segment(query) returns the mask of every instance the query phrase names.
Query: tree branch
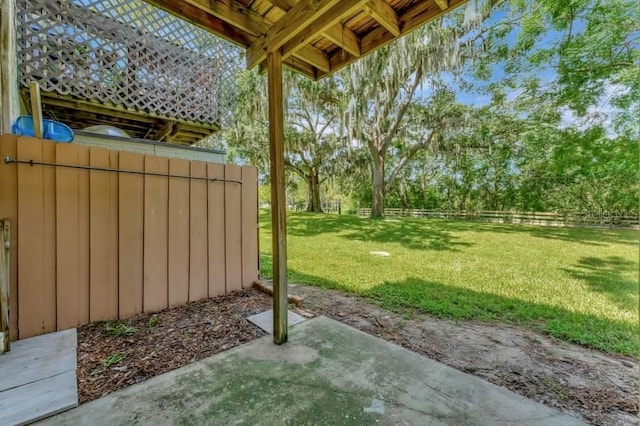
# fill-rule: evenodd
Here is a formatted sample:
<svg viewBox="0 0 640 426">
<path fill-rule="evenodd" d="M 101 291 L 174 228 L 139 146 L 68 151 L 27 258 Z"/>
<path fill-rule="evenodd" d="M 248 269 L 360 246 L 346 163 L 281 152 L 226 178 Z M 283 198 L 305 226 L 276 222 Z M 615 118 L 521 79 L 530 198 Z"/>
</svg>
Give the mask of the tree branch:
<svg viewBox="0 0 640 426">
<path fill-rule="evenodd" d="M 297 166 L 292 163 L 288 158 L 285 158 L 284 162 L 286 167 L 288 167 L 306 181 L 307 179 L 308 181 L 308 174 L 304 173 L 304 171 Z"/>
<path fill-rule="evenodd" d="M 409 107 L 412 103 L 413 98 L 415 91 L 420 83 L 422 79 L 423 72 L 421 66 L 416 72 L 413 83 L 410 88 L 404 103 L 396 115 L 395 120 L 389 131 L 387 133 L 383 140 L 381 150 L 386 151 L 391 141 L 395 136 Z"/>
<path fill-rule="evenodd" d="M 427 139 L 423 141 L 412 146 L 405 154 L 395 166 L 385 183 L 385 192 L 388 192 L 396 179 L 399 173 L 406 164 L 420 151 L 429 147 L 433 140 L 434 136 L 440 132 L 440 128 L 434 128 L 432 132 L 429 135 Z"/>
</svg>

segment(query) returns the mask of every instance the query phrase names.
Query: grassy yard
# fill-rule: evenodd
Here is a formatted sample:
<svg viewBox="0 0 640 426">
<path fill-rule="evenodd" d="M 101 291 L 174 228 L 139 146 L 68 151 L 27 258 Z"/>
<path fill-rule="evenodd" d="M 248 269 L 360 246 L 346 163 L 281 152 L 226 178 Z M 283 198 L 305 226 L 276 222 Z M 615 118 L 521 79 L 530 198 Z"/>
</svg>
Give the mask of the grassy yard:
<svg viewBox="0 0 640 426">
<path fill-rule="evenodd" d="M 288 217 L 289 276 L 291 281 L 339 289 L 374 299 L 384 307 L 403 310 L 408 313 L 419 311 L 445 318 L 497 321 L 520 324 L 546 333 L 557 338 L 620 354 L 638 355 L 638 231 L 539 227 L 406 218 L 377 221 L 351 216 L 321 215 L 297 213 Z M 271 237 L 268 213 L 262 212 L 261 219 L 262 274 L 271 275 Z M 376 251 L 387 251 L 391 256 L 385 257 L 370 254 Z"/>
</svg>

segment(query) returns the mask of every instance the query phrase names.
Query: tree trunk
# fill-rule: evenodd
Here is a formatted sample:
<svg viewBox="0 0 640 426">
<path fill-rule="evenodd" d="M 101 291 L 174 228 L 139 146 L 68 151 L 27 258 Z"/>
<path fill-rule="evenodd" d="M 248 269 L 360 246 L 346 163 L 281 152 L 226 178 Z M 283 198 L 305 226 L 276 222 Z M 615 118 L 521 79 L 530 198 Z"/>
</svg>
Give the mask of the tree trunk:
<svg viewBox="0 0 640 426">
<path fill-rule="evenodd" d="M 383 218 L 384 216 L 385 181 L 384 176 L 384 157 L 378 154 L 373 156 L 372 175 L 373 175 L 372 184 L 372 201 L 371 218 Z"/>
<path fill-rule="evenodd" d="M 311 172 L 308 176 L 307 183 L 308 187 L 307 198 L 307 204 L 306 211 L 309 212 L 321 213 L 323 212 L 320 199 L 320 184 L 319 179 L 318 172 L 316 168 L 311 168 Z"/>
</svg>

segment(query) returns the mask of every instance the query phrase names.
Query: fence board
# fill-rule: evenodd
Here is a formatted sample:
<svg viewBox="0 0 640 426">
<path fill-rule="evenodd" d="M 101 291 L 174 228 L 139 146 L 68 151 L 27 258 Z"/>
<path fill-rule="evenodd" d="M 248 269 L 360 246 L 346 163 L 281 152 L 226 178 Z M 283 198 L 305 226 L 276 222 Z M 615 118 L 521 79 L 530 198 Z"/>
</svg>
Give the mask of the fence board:
<svg viewBox="0 0 640 426">
<path fill-rule="evenodd" d="M 259 263 L 258 240 L 258 203 L 257 180 L 257 169 L 254 167 L 243 167 L 242 170 L 242 242 L 242 284 L 243 288 L 250 288 L 258 278 Z"/>
<path fill-rule="evenodd" d="M 80 249 L 79 230 L 77 223 L 79 215 L 79 187 L 78 170 L 66 168 L 56 168 L 55 192 L 56 202 L 56 249 L 59 254 L 56 259 L 56 268 L 57 294 L 56 298 L 57 326 L 62 329 L 70 328 L 88 322 L 88 316 L 85 310 L 88 301 L 83 297 L 89 293 L 84 291 L 86 282 L 81 282 L 79 262 Z M 78 165 L 78 150 L 70 144 L 57 144 L 56 149 L 56 163 L 63 165 Z"/>
<path fill-rule="evenodd" d="M 11 221 L 12 233 L 11 231 L 10 270 L 9 282 L 10 296 L 10 315 L 9 319 L 11 340 L 16 340 L 18 337 L 18 290 L 17 267 L 18 263 L 17 248 L 17 221 L 18 217 L 17 206 L 18 199 L 17 166 L 14 164 L 6 164 L 0 161 L 0 195 L 2 199 L 0 203 L 0 218 L 9 218 Z M 17 153 L 17 137 L 9 135 L 2 135 L 0 138 L 0 158 L 11 157 L 16 159 Z"/>
<path fill-rule="evenodd" d="M 90 319 L 90 218 L 90 173 L 86 170 L 78 170 L 78 221 L 77 219 L 79 245 L 78 264 L 81 287 L 79 289 L 78 297 L 85 302 L 81 316 L 86 319 L 87 323 Z M 76 146 L 78 157 L 78 165 L 83 166 L 90 166 L 90 149 L 85 146 Z"/>
<path fill-rule="evenodd" d="M 45 299 L 46 291 L 44 284 L 44 208 L 43 185 L 43 168 L 19 163 L 18 167 L 18 268 L 19 272 L 18 283 L 18 294 L 29 295 L 29 297 L 19 297 L 19 310 L 22 314 L 19 323 L 19 333 L 21 339 L 41 334 L 44 330 L 49 328 L 51 324 L 46 324 L 55 308 L 55 301 Z M 17 159 L 42 161 L 42 145 L 40 140 L 29 138 L 19 138 L 17 148 Z"/>
<path fill-rule="evenodd" d="M 168 270 L 167 266 L 168 254 L 167 242 L 168 238 L 168 178 L 157 176 L 145 175 L 144 180 L 144 276 L 143 308 L 145 312 L 162 310 L 168 306 Z M 168 174 L 168 158 L 146 156 L 145 161 L 145 172 Z"/>
<path fill-rule="evenodd" d="M 43 178 L 44 238 L 43 245 L 44 255 L 43 262 L 44 280 L 43 285 L 44 297 L 51 301 L 56 301 L 56 180 L 56 171 L 54 167 L 47 166 L 43 168 Z M 57 319 L 56 308 L 56 302 L 47 305 L 46 315 L 47 316 L 44 327 L 44 333 L 56 331 L 56 323 Z M 56 163 L 56 143 L 49 141 L 42 141 L 43 161 L 49 163 Z"/>
<path fill-rule="evenodd" d="M 186 303 L 189 299 L 189 238 L 190 234 L 189 227 L 189 179 L 169 178 L 169 205 L 168 218 L 169 222 L 168 247 L 168 302 L 170 306 Z M 173 175 L 189 176 L 189 161 L 180 159 L 169 159 L 169 172 Z"/>
<path fill-rule="evenodd" d="M 241 212 L 242 204 L 241 184 L 226 181 L 225 186 L 224 202 L 225 216 L 225 254 L 226 276 L 226 292 L 242 290 L 242 215 L 237 212 Z M 241 167 L 233 165 L 225 165 L 225 179 L 232 180 L 241 180 L 242 176 Z"/>
<path fill-rule="evenodd" d="M 208 219 L 207 192 L 207 182 L 200 180 L 190 180 L 190 274 L 189 297 L 189 301 L 199 300 L 208 296 L 208 233 L 207 223 Z M 202 177 L 206 177 L 206 163 L 198 161 L 192 161 L 190 172 L 191 176 Z"/>
<path fill-rule="evenodd" d="M 117 318 L 118 310 L 118 260 L 117 227 L 118 223 L 117 196 L 117 181 L 114 182 L 115 175 L 111 173 L 102 171 L 90 171 L 90 294 L 90 321 L 99 321 Z M 117 166 L 109 151 L 93 147 L 90 151 L 90 166 L 107 168 Z"/>
<path fill-rule="evenodd" d="M 226 292 L 225 231 L 225 184 L 221 182 L 208 182 L 208 261 L 209 265 L 208 292 L 209 298 Z M 211 178 L 224 179 L 225 175 L 225 166 L 221 164 L 207 164 L 207 175 Z"/>
<path fill-rule="evenodd" d="M 119 318 L 124 318 L 143 311 L 143 256 L 144 216 L 144 177 L 141 175 L 122 173 L 119 176 L 119 235 L 118 239 L 119 249 Z M 139 154 L 127 152 L 119 152 L 119 167 L 124 170 L 139 171 L 144 171 L 144 156 Z"/>
</svg>

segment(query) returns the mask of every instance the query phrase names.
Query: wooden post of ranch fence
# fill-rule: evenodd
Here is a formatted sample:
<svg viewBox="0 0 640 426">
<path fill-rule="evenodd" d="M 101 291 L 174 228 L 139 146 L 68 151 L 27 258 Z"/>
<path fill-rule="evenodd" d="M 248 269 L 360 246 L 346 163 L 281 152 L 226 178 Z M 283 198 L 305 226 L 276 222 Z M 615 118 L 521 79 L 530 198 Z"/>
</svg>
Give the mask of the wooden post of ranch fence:
<svg viewBox="0 0 640 426">
<path fill-rule="evenodd" d="M 286 343 L 288 334 L 287 313 L 288 306 L 287 289 L 286 240 L 286 213 L 284 159 L 284 110 L 282 80 L 282 52 L 278 49 L 267 54 L 268 82 L 269 121 L 270 153 L 271 203 L 272 238 L 272 269 L 274 294 L 273 299 L 273 321 L 274 343 L 279 344 Z"/>
<path fill-rule="evenodd" d="M 9 289 L 10 283 L 9 279 L 10 263 L 10 223 L 9 219 L 5 219 L 0 222 L 0 330 L 1 336 L 0 353 L 4 353 L 10 351 L 9 308 Z"/>
</svg>

